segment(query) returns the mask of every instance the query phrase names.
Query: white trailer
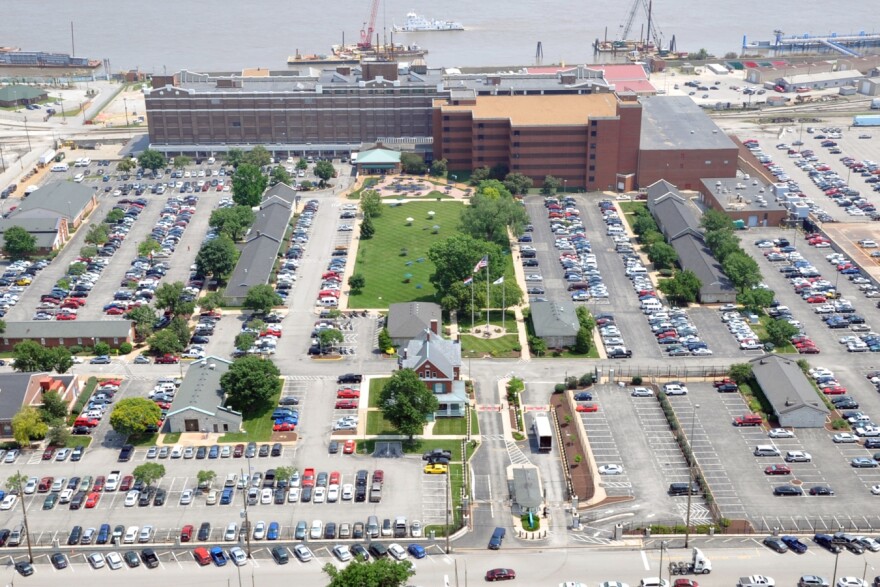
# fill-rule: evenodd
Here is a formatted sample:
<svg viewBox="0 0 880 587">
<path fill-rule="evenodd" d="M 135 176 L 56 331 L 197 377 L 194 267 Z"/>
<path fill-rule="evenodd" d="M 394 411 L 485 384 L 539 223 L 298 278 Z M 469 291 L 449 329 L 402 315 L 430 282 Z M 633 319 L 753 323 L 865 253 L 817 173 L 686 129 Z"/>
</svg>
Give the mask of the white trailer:
<svg viewBox="0 0 880 587">
<path fill-rule="evenodd" d="M 53 149 L 49 149 L 40 156 L 39 161 L 39 165 L 45 165 L 52 161 L 56 155 L 56 151 Z"/>
</svg>

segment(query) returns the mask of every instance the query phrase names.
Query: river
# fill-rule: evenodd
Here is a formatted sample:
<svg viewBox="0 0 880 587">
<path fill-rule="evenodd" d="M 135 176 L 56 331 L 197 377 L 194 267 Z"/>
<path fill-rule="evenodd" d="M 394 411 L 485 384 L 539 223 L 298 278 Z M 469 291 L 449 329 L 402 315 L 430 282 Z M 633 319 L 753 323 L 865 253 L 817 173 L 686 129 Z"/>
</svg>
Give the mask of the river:
<svg viewBox="0 0 880 587">
<path fill-rule="evenodd" d="M 0 7 L 0 44 L 28 49 L 72 53 L 70 22 L 74 23 L 75 55 L 110 60 L 113 71 L 137 67 L 151 74 L 184 68 L 194 71 L 232 71 L 247 67 L 286 68 L 286 59 L 298 49 L 303 53 L 328 53 L 330 44 L 356 41 L 363 23 L 369 18 L 370 0 L 338 0 L 322 3 L 270 0 L 151 0 L 144 3 L 114 0 L 90 0 L 83 3 L 51 1 L 39 3 L 4 1 Z M 464 66 L 534 64 L 537 42 L 543 42 L 544 63 L 595 63 L 591 42 L 598 38 L 615 39 L 631 8 L 632 0 L 609 2 L 602 0 L 448 0 L 439 4 L 416 0 L 381 0 L 375 28 L 380 32 L 403 20 L 410 9 L 429 18 L 460 21 L 467 31 L 395 35 L 394 42 L 415 43 L 431 51 L 427 59 L 429 66 L 460 67 Z M 764 1 L 654 0 L 654 20 L 666 44 L 675 35 L 678 49 L 695 52 L 702 47 L 717 55 L 739 51 L 744 33 L 751 40 L 769 40 L 777 27 L 789 34 L 857 33 L 870 16 L 864 0 L 807 1 L 779 0 L 769 5 Z M 641 9 L 635 18 L 629 37 L 638 37 L 647 19 Z"/>
</svg>

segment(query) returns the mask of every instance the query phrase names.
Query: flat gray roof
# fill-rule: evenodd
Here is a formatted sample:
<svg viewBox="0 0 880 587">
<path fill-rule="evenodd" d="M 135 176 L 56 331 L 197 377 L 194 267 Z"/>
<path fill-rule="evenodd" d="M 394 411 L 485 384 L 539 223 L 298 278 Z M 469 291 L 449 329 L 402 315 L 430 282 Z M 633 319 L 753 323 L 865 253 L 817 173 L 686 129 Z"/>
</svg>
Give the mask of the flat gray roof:
<svg viewBox="0 0 880 587">
<path fill-rule="evenodd" d="M 530 304 L 531 314 L 535 332 L 538 337 L 555 336 L 576 336 L 580 326 L 573 303 L 569 299 L 559 302 L 534 302 Z"/>
<path fill-rule="evenodd" d="M 131 333 L 131 321 L 111 319 L 112 320 L 88 321 L 38 321 L 8 322 L 5 331 L 1 336 L 6 339 L 27 339 L 46 338 L 83 339 L 96 338 L 107 339 L 111 338 L 126 339 Z"/>
<path fill-rule="evenodd" d="M 744 179 L 740 177 L 736 178 L 703 178 L 701 181 L 704 194 L 710 194 L 726 211 L 777 211 L 786 209 L 782 202 L 777 202 L 770 185 L 757 178 Z M 766 207 L 759 201 L 761 197 L 766 201 Z"/>
<path fill-rule="evenodd" d="M 523 508 L 534 509 L 540 506 L 543 501 L 537 469 L 533 467 L 517 467 L 513 469 L 514 501 Z"/>
<path fill-rule="evenodd" d="M 642 106 L 642 120 L 640 149 L 645 150 L 663 150 L 730 149 L 736 151 L 737 147 L 729 137 L 688 96 L 653 96 L 639 99 Z"/>
</svg>

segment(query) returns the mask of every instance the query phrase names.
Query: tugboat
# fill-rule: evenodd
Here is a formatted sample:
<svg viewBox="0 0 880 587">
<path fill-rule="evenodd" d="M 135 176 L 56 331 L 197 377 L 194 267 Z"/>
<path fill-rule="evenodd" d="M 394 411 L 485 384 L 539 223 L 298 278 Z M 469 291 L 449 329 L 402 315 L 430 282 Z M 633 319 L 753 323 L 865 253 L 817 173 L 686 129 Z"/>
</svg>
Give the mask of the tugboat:
<svg viewBox="0 0 880 587">
<path fill-rule="evenodd" d="M 426 32 L 449 31 L 458 31 L 465 30 L 462 24 L 457 22 L 432 19 L 430 20 L 413 12 L 408 12 L 404 25 L 393 25 L 393 32 Z"/>
</svg>

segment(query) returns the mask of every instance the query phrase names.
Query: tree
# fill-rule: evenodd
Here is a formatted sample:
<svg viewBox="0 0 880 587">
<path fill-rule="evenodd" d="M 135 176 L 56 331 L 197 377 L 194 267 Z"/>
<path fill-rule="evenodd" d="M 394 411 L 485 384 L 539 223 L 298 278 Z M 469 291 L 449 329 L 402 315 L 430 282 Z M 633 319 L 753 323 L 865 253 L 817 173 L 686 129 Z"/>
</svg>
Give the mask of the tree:
<svg viewBox="0 0 880 587">
<path fill-rule="evenodd" d="M 150 486 L 155 482 L 164 477 L 166 473 L 164 465 L 157 463 L 145 463 L 138 466 L 133 470 L 132 474 L 135 480 L 143 482 L 146 486 Z"/>
<path fill-rule="evenodd" d="M 211 311 L 223 305 L 224 303 L 224 299 L 223 294 L 218 291 L 215 291 L 207 294 L 198 299 L 198 306 L 205 311 Z"/>
<path fill-rule="evenodd" d="M 333 328 L 326 328 L 328 329 L 321 330 L 318 335 L 318 340 L 322 351 L 329 348 L 332 348 L 345 340 L 341 331 Z"/>
<path fill-rule="evenodd" d="M 422 157 L 414 153 L 401 153 L 401 162 L 402 170 L 406 173 L 419 175 L 424 174 L 427 168 Z"/>
<path fill-rule="evenodd" d="M 419 378 L 417 373 L 411 369 L 400 369 L 391 376 L 380 392 L 380 405 L 383 409 L 385 418 L 395 426 L 400 433 L 410 437 L 422 432 L 427 417 L 438 409 L 439 403 L 434 393 Z"/>
<path fill-rule="evenodd" d="M 65 373 L 74 364 L 69 350 L 65 347 L 45 347 L 32 340 L 26 340 L 16 344 L 13 350 L 14 361 L 13 366 L 15 370 L 23 372 L 46 371 L 54 370 L 60 373 Z"/>
<path fill-rule="evenodd" d="M 138 162 L 142 168 L 146 169 L 155 170 L 166 167 L 166 157 L 160 152 L 150 149 L 145 149 L 138 157 Z"/>
<path fill-rule="evenodd" d="M 640 237 L 650 231 L 657 232 L 659 233 L 658 227 L 656 223 L 650 215 L 637 215 L 632 224 L 633 231 Z"/>
<path fill-rule="evenodd" d="M 116 224 L 125 217 L 125 212 L 121 209 L 115 208 L 109 211 L 105 219 L 105 223 L 110 224 Z"/>
<path fill-rule="evenodd" d="M 376 190 L 367 190 L 361 193 L 360 206 L 365 217 L 377 218 L 377 217 L 381 216 L 382 208 L 381 196 Z"/>
<path fill-rule="evenodd" d="M 123 173 L 128 173 L 136 168 L 136 162 L 127 157 L 120 161 L 117 165 L 117 170 Z"/>
<path fill-rule="evenodd" d="M 772 290 L 760 288 L 750 289 L 737 294 L 737 302 L 743 305 L 746 309 L 754 312 L 759 311 L 770 306 L 775 298 L 775 294 Z"/>
<path fill-rule="evenodd" d="M 475 186 L 479 185 L 483 181 L 489 179 L 490 175 L 490 170 L 487 166 L 483 166 L 474 169 L 469 180 L 470 185 Z"/>
<path fill-rule="evenodd" d="M 181 343 L 176 333 L 168 329 L 164 329 L 155 333 L 147 339 L 147 343 L 154 354 L 159 355 L 172 354 L 182 351 L 185 345 Z"/>
<path fill-rule="evenodd" d="M 750 380 L 753 376 L 752 363 L 738 363 L 730 365 L 728 372 L 729 377 L 735 381 L 738 384 L 744 383 Z"/>
<path fill-rule="evenodd" d="M 699 222 L 706 232 L 710 232 L 720 230 L 727 230 L 731 231 L 735 228 L 733 222 L 729 216 L 722 212 L 710 209 L 704 213 Z"/>
<path fill-rule="evenodd" d="M 318 177 L 325 182 L 329 180 L 336 175 L 336 171 L 331 162 L 327 161 L 320 161 L 315 165 L 314 173 Z"/>
<path fill-rule="evenodd" d="M 169 311 L 173 315 L 186 315 L 191 314 L 194 310 L 194 303 L 185 301 L 182 297 L 185 287 L 181 281 L 170 283 L 164 283 L 157 288 L 154 295 L 154 303 L 157 309 Z"/>
<path fill-rule="evenodd" d="M 517 306 L 521 304 L 523 300 L 523 293 L 515 279 L 505 279 L 501 284 L 495 285 L 493 284 L 490 290 L 491 295 L 489 304 L 490 303 L 492 307 L 505 309 L 509 307 Z"/>
<path fill-rule="evenodd" d="M 89 226 L 84 239 L 86 243 L 97 245 L 101 245 L 105 243 L 109 240 L 109 233 L 106 224 L 93 224 Z"/>
<path fill-rule="evenodd" d="M 509 172 L 509 168 L 507 164 L 501 163 L 497 163 L 490 169 L 489 176 L 490 179 L 501 180 L 507 176 Z"/>
<path fill-rule="evenodd" d="M 577 333 L 573 350 L 576 354 L 586 354 L 590 351 L 592 340 L 592 335 L 591 331 L 584 327 L 580 327 Z"/>
<path fill-rule="evenodd" d="M 221 379 L 221 386 L 227 397 L 227 406 L 246 414 L 252 414 L 271 407 L 271 401 L 280 391 L 282 383 L 279 370 L 273 362 L 254 356 L 247 356 L 235 360 Z"/>
<path fill-rule="evenodd" d="M 360 235 L 361 239 L 366 240 L 372 238 L 375 233 L 375 228 L 372 221 L 371 217 L 365 215 L 360 225 Z"/>
<path fill-rule="evenodd" d="M 660 279 L 658 287 L 668 297 L 670 301 L 677 305 L 685 305 L 696 301 L 702 284 L 700 280 L 692 270 L 685 270 L 676 273 L 674 277 L 670 279 Z"/>
<path fill-rule="evenodd" d="M 123 316 L 134 323 L 135 331 L 137 338 L 142 340 L 148 337 L 153 331 L 156 318 L 154 309 L 149 306 L 144 305 L 132 308 Z"/>
<path fill-rule="evenodd" d="M 382 328 L 378 335 L 378 346 L 380 351 L 384 353 L 390 349 L 393 349 L 393 342 L 387 329 L 388 328 Z"/>
<path fill-rule="evenodd" d="M 658 231 L 652 230 L 648 230 L 639 235 L 639 240 L 645 248 L 649 248 L 653 245 L 657 243 L 661 243 L 665 242 L 665 237 Z"/>
<path fill-rule="evenodd" d="M 79 251 L 81 257 L 89 259 L 94 258 L 97 254 L 97 247 L 92 245 L 88 245 L 81 247 L 80 252 Z"/>
<path fill-rule="evenodd" d="M 144 241 L 138 244 L 138 254 L 143 257 L 151 257 L 155 253 L 161 250 L 161 246 L 159 242 L 152 238 L 149 238 Z"/>
<path fill-rule="evenodd" d="M 64 421 L 58 420 L 53 423 L 47 430 L 46 438 L 50 446 L 65 446 L 70 438 L 70 430 Z"/>
<path fill-rule="evenodd" d="M 670 245 L 663 242 L 658 242 L 651 245 L 648 250 L 648 257 L 654 265 L 655 269 L 667 269 L 672 268 L 674 264 L 678 259 L 678 255 L 675 249 Z"/>
<path fill-rule="evenodd" d="M 545 355 L 547 351 L 547 345 L 545 340 L 539 337 L 535 336 L 529 336 L 528 339 L 529 346 L 532 353 L 539 357 Z"/>
<path fill-rule="evenodd" d="M 27 475 L 18 473 L 12 475 L 6 480 L 5 485 L 6 489 L 10 491 L 16 490 L 20 494 L 22 491 L 24 485 L 28 479 Z"/>
<path fill-rule="evenodd" d="M 110 415 L 110 424 L 114 431 L 123 436 L 137 436 L 145 433 L 150 426 L 155 426 L 161 417 L 161 411 L 157 404 L 151 400 L 141 397 L 133 397 L 119 400 Z"/>
<path fill-rule="evenodd" d="M 216 477 L 216 473 L 212 470 L 200 470 L 197 474 L 198 487 L 205 487 L 210 485 Z"/>
<path fill-rule="evenodd" d="M 744 291 L 759 284 L 761 280 L 761 273 L 756 261 L 753 258 L 742 252 L 738 252 L 728 255 L 722 263 L 723 270 L 733 283 L 740 291 Z"/>
<path fill-rule="evenodd" d="M 270 164 L 272 158 L 269 152 L 261 145 L 257 145 L 249 151 L 245 153 L 242 159 L 243 163 L 249 164 L 261 168 Z"/>
<path fill-rule="evenodd" d="M 341 569 L 330 563 L 325 564 L 322 571 L 330 577 L 329 587 L 402 587 L 407 583 L 409 578 L 415 575 L 415 571 L 410 561 L 395 561 L 389 557 L 372 560 L 366 563 L 357 558 Z"/>
<path fill-rule="evenodd" d="M 251 207 L 255 207 L 259 205 L 264 191 L 267 185 L 267 180 L 258 167 L 247 163 L 242 163 L 237 168 L 233 176 L 232 181 L 233 200 L 236 204 Z"/>
<path fill-rule="evenodd" d="M 355 273 L 350 276 L 348 280 L 348 284 L 351 289 L 351 293 L 354 295 L 360 294 L 364 287 L 366 283 L 365 276 L 361 273 Z"/>
<path fill-rule="evenodd" d="M 290 173 L 283 166 L 279 165 L 272 170 L 271 177 L 271 181 L 273 184 L 282 183 L 287 185 L 291 185 L 292 181 Z"/>
<path fill-rule="evenodd" d="M 175 334 L 181 345 L 185 347 L 188 343 L 191 335 L 190 327 L 187 319 L 181 316 L 176 316 L 171 319 L 167 329 Z"/>
<path fill-rule="evenodd" d="M 61 420 L 66 418 L 68 414 L 68 405 L 55 390 L 46 392 L 42 396 L 42 404 L 39 409 L 42 415 L 43 420 L 49 422 L 56 420 Z"/>
<path fill-rule="evenodd" d="M 24 406 L 18 413 L 13 416 L 12 421 L 13 437 L 19 445 L 26 447 L 30 445 L 31 440 L 41 439 L 45 437 L 48 431 L 48 425 L 42 419 L 38 410 L 31 406 Z"/>
<path fill-rule="evenodd" d="M 18 226 L 11 226 L 3 233 L 4 249 L 5 253 L 13 260 L 17 260 L 24 259 L 34 254 L 37 250 L 35 237 L 22 227 Z"/>
<path fill-rule="evenodd" d="M 529 189 L 533 186 L 534 182 L 530 177 L 520 173 L 508 173 L 503 182 L 505 186 L 512 194 L 521 195 L 527 194 Z"/>
<path fill-rule="evenodd" d="M 304 180 L 300 182 L 299 183 L 300 188 L 304 191 L 309 191 L 312 189 L 313 185 L 311 181 L 307 180 Z"/>
<path fill-rule="evenodd" d="M 473 269 L 485 254 L 489 258 L 489 279 L 493 281 L 503 274 L 504 266 L 504 254 L 502 249 L 499 245 L 481 240 L 465 234 L 456 234 L 431 246 L 427 254 L 436 269 L 429 279 L 436 289 L 440 298 L 450 293 L 453 284 L 460 283 L 472 276 L 477 280 L 484 280 L 486 272 L 482 270 L 475 275 Z M 462 292 L 470 296 L 470 289 L 466 289 Z M 481 289 L 485 290 L 485 283 Z"/>
<path fill-rule="evenodd" d="M 559 189 L 562 185 L 561 179 L 551 175 L 546 175 L 543 181 L 541 189 L 541 193 L 545 195 L 551 195 L 559 191 Z"/>
<path fill-rule="evenodd" d="M 778 347 L 784 346 L 789 342 L 791 338 L 799 333 L 799 329 L 787 321 L 782 319 L 770 320 L 766 325 L 768 340 Z"/>
<path fill-rule="evenodd" d="M 87 264 L 82 262 L 74 262 L 68 267 L 67 274 L 71 276 L 80 276 L 84 274 L 87 270 Z"/>
<path fill-rule="evenodd" d="M 266 314 L 271 312 L 274 307 L 283 303 L 283 300 L 271 286 L 263 284 L 250 287 L 243 303 L 243 308 L 250 310 L 256 313 Z"/>
<path fill-rule="evenodd" d="M 448 169 L 448 163 L 446 159 L 439 159 L 432 162 L 430 169 L 430 174 L 435 177 L 443 177 L 447 175 Z"/>
<path fill-rule="evenodd" d="M 212 212 L 209 221 L 209 225 L 220 233 L 227 236 L 234 241 L 240 240 L 245 236 L 255 219 L 255 213 L 249 206 L 233 206 L 225 208 L 218 208 Z"/>
<path fill-rule="evenodd" d="M 463 209 L 460 216 L 462 231 L 473 237 L 496 243 L 505 247 L 509 244 L 508 228 L 512 229 L 515 233 L 519 233 L 527 222 L 528 218 L 524 208 L 510 196 L 495 196 L 496 189 L 492 186 L 483 191 L 479 190 L 470 200 L 470 205 Z"/>
<path fill-rule="evenodd" d="M 226 162 L 233 166 L 234 168 L 239 166 L 242 162 L 244 158 L 244 151 L 238 148 L 230 148 L 227 152 L 225 158 Z"/>
<path fill-rule="evenodd" d="M 66 373 L 74 364 L 72 355 L 69 348 L 59 346 L 48 349 L 47 358 L 48 365 L 46 370 L 53 370 L 60 374 Z"/>
<path fill-rule="evenodd" d="M 256 340 L 257 336 L 252 333 L 247 332 L 236 335 L 234 342 L 235 348 L 241 351 L 246 351 L 250 349 L 254 344 Z"/>
<path fill-rule="evenodd" d="M 182 169 L 192 164 L 192 158 L 188 156 L 184 155 L 179 155 L 174 157 L 174 167 L 178 169 Z"/>
<path fill-rule="evenodd" d="M 217 238 L 210 240 L 202 245 L 196 257 L 197 272 L 204 275 L 210 275 L 219 280 L 224 280 L 234 269 L 239 256 L 239 252 L 234 243 L 228 236 L 222 235 Z"/>
</svg>

